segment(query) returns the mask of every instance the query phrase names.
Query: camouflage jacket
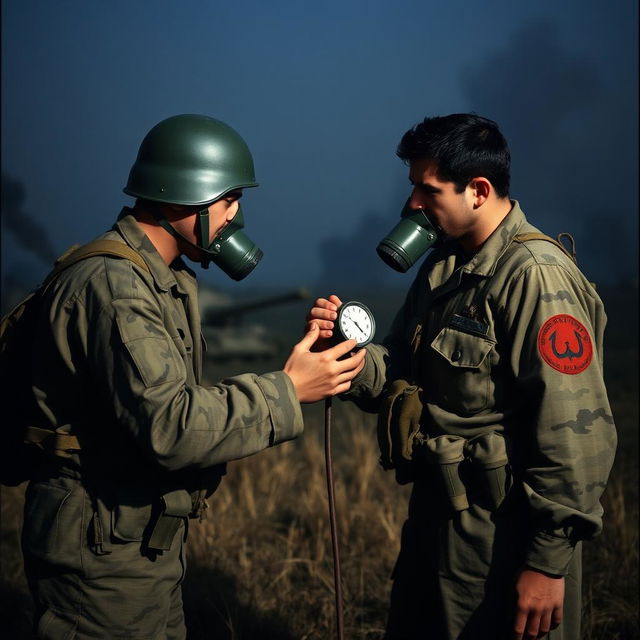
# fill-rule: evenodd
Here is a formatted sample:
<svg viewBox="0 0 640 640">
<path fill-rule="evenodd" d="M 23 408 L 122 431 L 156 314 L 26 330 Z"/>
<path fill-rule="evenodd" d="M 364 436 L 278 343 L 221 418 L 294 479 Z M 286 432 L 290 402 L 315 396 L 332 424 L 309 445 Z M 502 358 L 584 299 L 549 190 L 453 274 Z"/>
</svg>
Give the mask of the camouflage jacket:
<svg viewBox="0 0 640 640">
<path fill-rule="evenodd" d="M 427 256 L 387 337 L 381 345 L 369 345 L 366 363 L 347 396 L 364 408 L 375 410 L 389 383 L 398 378 L 411 379 L 423 388 L 424 409 L 421 430 L 430 437 L 446 434 L 468 438 L 493 431 L 503 434 L 507 441 L 510 463 L 530 506 L 532 527 L 526 553 L 528 565 L 555 574 L 565 574 L 576 541 L 597 535 L 602 527 L 600 499 L 612 464 L 616 445 L 616 434 L 603 380 L 602 345 L 606 317 L 598 294 L 570 258 L 551 242 L 542 240 L 514 241 L 515 235 L 540 232 L 528 222 L 515 200 L 511 211 L 476 254 L 467 258 L 451 241 Z"/>
<path fill-rule="evenodd" d="M 213 490 L 220 478 L 220 463 L 250 455 L 299 435 L 303 428 L 301 409 L 289 377 L 282 371 L 261 375 L 243 374 L 207 388 L 201 384 L 202 344 L 195 275 L 179 259 L 168 267 L 126 207 L 114 227 L 100 238 L 125 242 L 141 254 L 151 273 L 147 273 L 129 260 L 106 256 L 88 258 L 65 270 L 48 290 L 34 343 L 34 389 L 41 412 L 42 427 L 77 435 L 83 449 L 65 462 L 67 467 L 80 469 L 82 477 L 93 476 L 98 482 L 161 489 Z"/>
</svg>

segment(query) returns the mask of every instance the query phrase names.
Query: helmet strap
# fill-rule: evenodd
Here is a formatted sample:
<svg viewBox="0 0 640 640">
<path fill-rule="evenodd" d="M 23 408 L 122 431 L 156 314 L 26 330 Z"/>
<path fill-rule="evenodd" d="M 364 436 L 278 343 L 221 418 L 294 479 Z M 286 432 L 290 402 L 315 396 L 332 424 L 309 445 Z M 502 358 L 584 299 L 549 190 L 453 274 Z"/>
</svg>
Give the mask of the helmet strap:
<svg viewBox="0 0 640 640">
<path fill-rule="evenodd" d="M 200 248 L 206 250 L 202 252 L 201 265 L 203 269 L 208 269 L 209 265 L 211 261 L 211 257 L 208 252 L 205 252 L 208 248 L 210 244 L 209 239 L 209 211 L 207 207 L 198 212 L 200 243 Z"/>
<path fill-rule="evenodd" d="M 184 242 L 189 245 L 200 250 L 202 255 L 201 264 L 203 268 L 207 269 L 211 261 L 213 254 L 208 250 L 208 246 L 202 246 L 204 238 L 209 239 L 209 216 L 208 208 L 204 208 L 198 212 L 198 229 L 200 244 L 193 243 L 173 227 L 157 206 L 151 206 L 151 213 L 158 224 L 173 237 Z"/>
</svg>

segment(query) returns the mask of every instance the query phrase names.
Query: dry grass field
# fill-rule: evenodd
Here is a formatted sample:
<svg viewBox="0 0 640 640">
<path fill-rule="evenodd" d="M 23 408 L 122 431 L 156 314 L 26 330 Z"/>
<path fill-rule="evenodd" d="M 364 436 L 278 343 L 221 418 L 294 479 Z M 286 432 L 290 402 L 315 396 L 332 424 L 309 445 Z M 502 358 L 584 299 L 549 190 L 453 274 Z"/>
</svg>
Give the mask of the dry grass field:
<svg viewBox="0 0 640 640">
<path fill-rule="evenodd" d="M 191 524 L 189 535 L 189 568 L 184 586 L 185 607 L 191 640 L 324 640 L 335 636 L 335 623 L 331 545 L 324 468 L 322 405 L 305 408 L 306 432 L 303 438 L 230 465 L 228 474 L 211 501 L 206 522 Z M 374 640 L 382 636 L 390 587 L 389 577 L 399 546 L 399 533 L 406 511 L 409 488 L 396 485 L 392 474 L 383 472 L 377 462 L 374 417 L 362 414 L 349 404 L 334 401 L 333 452 L 342 561 L 346 637 L 356 640 Z M 637 337 L 635 323 L 624 331 L 615 325 L 609 336 L 607 375 L 612 406 L 620 434 L 620 446 L 612 475 L 604 497 L 605 533 L 585 547 L 583 640 L 630 640 L 638 637 L 638 469 Z M 29 638 L 30 603 L 22 571 L 19 549 L 21 489 L 2 489 L 2 562 L 0 574 L 0 627 L 4 638 Z M 630 303 L 623 295 L 618 301 L 622 308 Z"/>
</svg>

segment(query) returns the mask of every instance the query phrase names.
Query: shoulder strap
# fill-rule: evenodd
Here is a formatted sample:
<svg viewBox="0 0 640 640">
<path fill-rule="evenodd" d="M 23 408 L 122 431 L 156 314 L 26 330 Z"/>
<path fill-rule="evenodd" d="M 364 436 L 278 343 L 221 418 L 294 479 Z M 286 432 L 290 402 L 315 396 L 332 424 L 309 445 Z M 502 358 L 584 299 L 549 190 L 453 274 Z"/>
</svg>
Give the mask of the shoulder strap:
<svg viewBox="0 0 640 640">
<path fill-rule="evenodd" d="M 513 239 L 513 241 L 523 244 L 528 241 L 533 240 L 541 240 L 549 242 L 556 246 L 575 263 L 577 263 L 575 248 L 575 243 L 569 233 L 563 233 L 559 234 L 558 238 L 567 236 L 571 239 L 572 245 L 572 250 L 570 253 L 567 249 L 559 240 L 556 240 L 542 233 L 536 232 L 529 233 L 517 234 Z"/>
<path fill-rule="evenodd" d="M 80 451 L 82 448 L 78 439 L 75 435 L 64 433 L 60 433 L 47 429 L 31 426 L 27 426 L 23 436 L 24 442 L 36 445 L 41 449 L 45 449 L 57 456 L 66 458 L 70 457 L 73 451 Z"/>
<path fill-rule="evenodd" d="M 103 255 L 107 255 L 124 258 L 133 262 L 139 267 L 147 272 L 150 272 L 149 268 L 140 254 L 126 244 L 117 241 L 109 240 L 97 240 L 84 245 L 74 245 L 57 260 L 55 268 L 49 273 L 42 286 L 43 292 L 59 274 L 66 269 L 76 263 L 86 258 Z"/>
<path fill-rule="evenodd" d="M 84 259 L 95 256 L 106 255 L 128 259 L 147 272 L 151 272 L 139 253 L 124 243 L 110 240 L 97 240 L 84 245 L 74 245 L 56 260 L 55 267 L 49 274 L 39 289 L 42 294 L 59 274 L 67 268 Z M 24 435 L 24 441 L 35 444 L 41 448 L 50 448 L 55 455 L 63 457 L 69 457 L 72 450 L 82 450 L 76 435 L 58 433 L 52 430 L 28 426 Z"/>
</svg>

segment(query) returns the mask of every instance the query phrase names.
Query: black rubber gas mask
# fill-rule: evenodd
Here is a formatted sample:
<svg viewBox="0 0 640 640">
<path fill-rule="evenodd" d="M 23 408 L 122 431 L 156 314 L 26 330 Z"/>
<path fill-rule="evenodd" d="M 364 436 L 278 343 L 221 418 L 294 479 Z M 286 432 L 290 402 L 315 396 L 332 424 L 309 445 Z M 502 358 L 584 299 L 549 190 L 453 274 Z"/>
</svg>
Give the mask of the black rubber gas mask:
<svg viewBox="0 0 640 640">
<path fill-rule="evenodd" d="M 402 209 L 400 221 L 377 246 L 377 252 L 386 264 L 395 270 L 404 273 L 418 261 L 427 251 L 440 243 L 443 236 L 442 231 L 433 224 L 423 209 L 410 209 L 410 197 Z"/>
</svg>

